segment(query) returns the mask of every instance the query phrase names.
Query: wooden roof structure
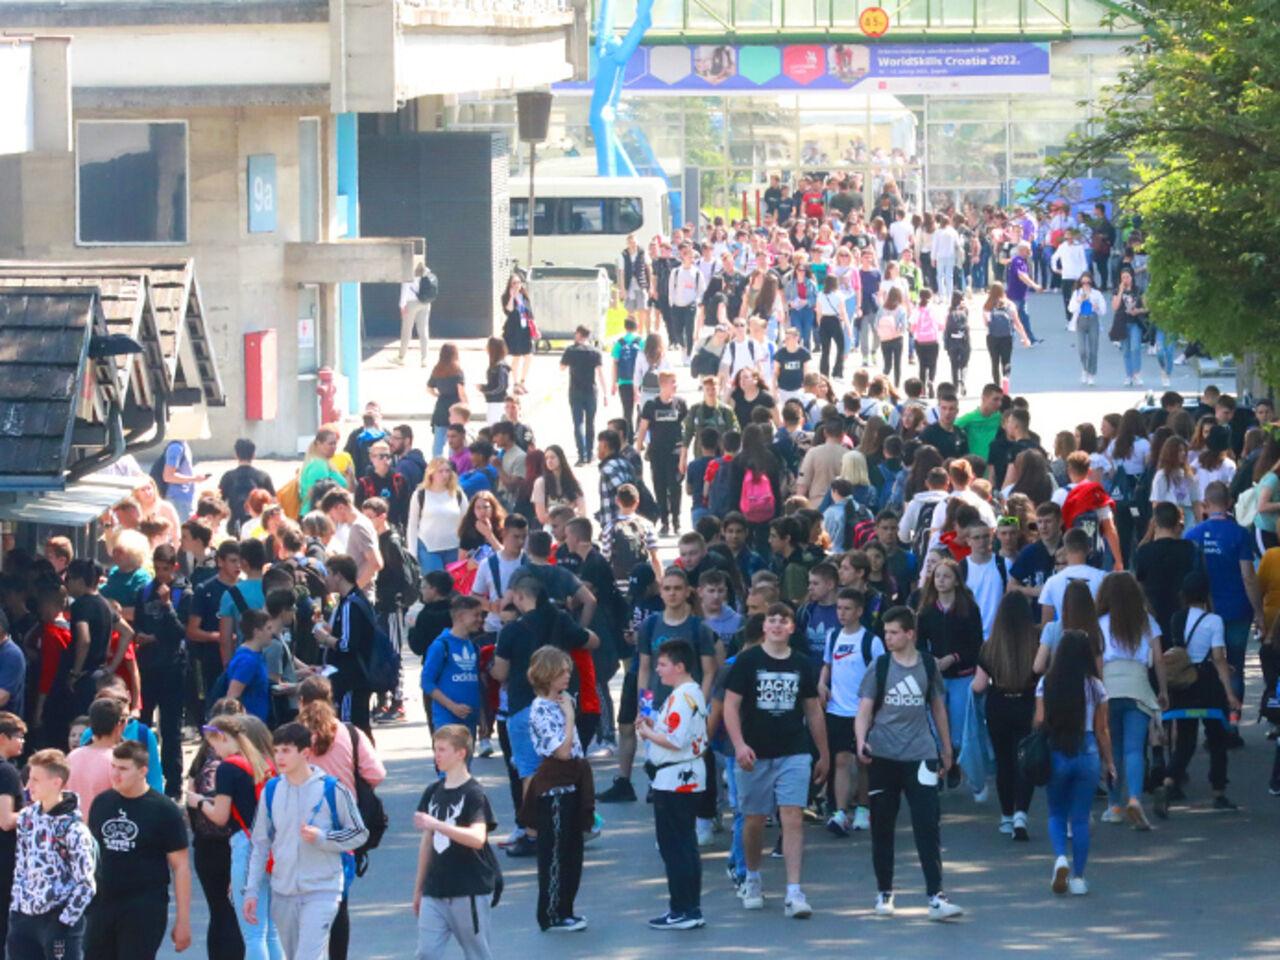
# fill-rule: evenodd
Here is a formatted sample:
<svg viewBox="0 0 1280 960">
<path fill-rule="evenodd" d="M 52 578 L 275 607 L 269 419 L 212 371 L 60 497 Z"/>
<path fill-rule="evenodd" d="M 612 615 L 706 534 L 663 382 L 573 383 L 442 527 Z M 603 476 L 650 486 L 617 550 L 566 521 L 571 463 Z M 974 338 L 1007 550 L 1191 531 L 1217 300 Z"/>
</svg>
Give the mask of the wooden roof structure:
<svg viewBox="0 0 1280 960">
<path fill-rule="evenodd" d="M 113 356 L 95 358 L 90 351 L 95 338 L 107 338 L 109 331 L 96 287 L 63 285 L 0 287 L 0 451 L 0 489 L 56 489 L 63 485 L 66 471 L 74 465 L 73 433 L 78 420 L 102 423 L 122 404 L 119 367 Z"/>
</svg>

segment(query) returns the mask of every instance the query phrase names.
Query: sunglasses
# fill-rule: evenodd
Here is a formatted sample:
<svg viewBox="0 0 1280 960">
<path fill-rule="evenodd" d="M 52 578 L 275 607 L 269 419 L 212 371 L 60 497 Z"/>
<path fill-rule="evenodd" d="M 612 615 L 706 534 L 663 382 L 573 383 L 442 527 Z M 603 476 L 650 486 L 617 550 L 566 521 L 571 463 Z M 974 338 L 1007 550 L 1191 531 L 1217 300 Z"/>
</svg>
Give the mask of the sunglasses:
<svg viewBox="0 0 1280 960">
<path fill-rule="evenodd" d="M 1020 521 L 1018 517 L 1014 516 L 1003 516 L 997 519 L 997 527 L 999 528 L 1016 527 L 1020 525 Z"/>
</svg>

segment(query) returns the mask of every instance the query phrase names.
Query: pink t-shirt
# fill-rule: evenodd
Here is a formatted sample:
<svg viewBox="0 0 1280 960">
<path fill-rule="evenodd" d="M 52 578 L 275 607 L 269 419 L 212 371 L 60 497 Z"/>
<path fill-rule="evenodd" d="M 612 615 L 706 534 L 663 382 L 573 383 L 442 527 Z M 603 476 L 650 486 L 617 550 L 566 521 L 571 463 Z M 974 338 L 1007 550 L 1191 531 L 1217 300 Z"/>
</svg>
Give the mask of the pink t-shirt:
<svg viewBox="0 0 1280 960">
<path fill-rule="evenodd" d="M 330 749 L 322 755 L 312 755 L 310 763 L 327 774 L 336 778 L 354 794 L 355 788 L 351 738 L 346 725 L 340 722 Z M 386 770 L 369 738 L 357 728 L 359 739 L 359 756 L 361 773 L 366 782 L 376 787 L 386 778 Z"/>
<path fill-rule="evenodd" d="M 97 795 L 110 788 L 110 767 L 112 756 L 111 747 L 97 747 L 89 745 L 74 749 L 67 757 L 70 773 L 65 789 L 78 794 L 81 816 L 87 820 L 90 808 Z"/>
</svg>

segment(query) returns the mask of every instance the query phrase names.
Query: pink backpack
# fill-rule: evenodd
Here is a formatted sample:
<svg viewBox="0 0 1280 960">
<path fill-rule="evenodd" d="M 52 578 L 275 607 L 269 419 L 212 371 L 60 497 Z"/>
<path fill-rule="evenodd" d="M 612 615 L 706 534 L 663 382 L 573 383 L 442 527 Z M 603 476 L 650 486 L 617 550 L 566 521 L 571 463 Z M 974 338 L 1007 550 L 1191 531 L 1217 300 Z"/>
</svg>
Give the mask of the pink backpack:
<svg viewBox="0 0 1280 960">
<path fill-rule="evenodd" d="M 773 519 L 776 509 L 776 503 L 771 485 L 767 475 L 748 469 L 744 476 L 739 506 L 746 519 L 752 523 L 764 523 Z"/>
</svg>

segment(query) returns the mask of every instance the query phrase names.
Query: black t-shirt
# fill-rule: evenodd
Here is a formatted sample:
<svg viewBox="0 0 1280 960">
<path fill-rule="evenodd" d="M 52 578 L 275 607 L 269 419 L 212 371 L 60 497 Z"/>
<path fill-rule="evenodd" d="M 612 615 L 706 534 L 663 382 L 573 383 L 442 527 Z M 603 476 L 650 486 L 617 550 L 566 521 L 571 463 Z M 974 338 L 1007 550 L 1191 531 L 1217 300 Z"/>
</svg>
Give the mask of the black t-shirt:
<svg viewBox="0 0 1280 960">
<path fill-rule="evenodd" d="M 1196 542 L 1175 537 L 1152 540 L 1138 547 L 1133 558 L 1134 575 L 1143 587 L 1154 616 L 1160 626 L 1165 645 L 1170 644 L 1170 620 L 1179 607 L 1179 592 L 1184 578 L 1196 568 L 1198 560 Z"/>
<path fill-rule="evenodd" d="M 465 381 L 461 374 L 444 377 L 431 377 L 426 384 L 438 392 L 436 403 L 431 422 L 433 427 L 448 425 L 448 412 L 450 407 L 460 402 L 460 388 Z"/>
<path fill-rule="evenodd" d="M 139 797 L 129 799 L 111 788 L 96 796 L 89 813 L 88 827 L 99 848 L 97 899 L 110 900 L 142 893 L 167 897 L 170 874 L 167 855 L 187 848 L 187 827 L 179 807 L 152 787 Z"/>
<path fill-rule="evenodd" d="M 16 767 L 9 761 L 0 759 L 0 796 L 8 796 L 12 798 L 15 813 L 23 807 L 24 792 L 21 778 Z M 14 870 L 16 850 L 16 830 L 2 830 L 0 834 L 0 877 L 6 884 L 10 883 Z"/>
<path fill-rule="evenodd" d="M 774 358 L 779 367 L 777 386 L 779 390 L 793 391 L 802 389 L 803 384 L 804 366 L 811 358 L 811 353 L 802 347 L 792 351 L 784 348 L 776 351 Z"/>
<path fill-rule="evenodd" d="M 786 657 L 781 659 L 770 656 L 761 645 L 739 653 L 727 677 L 726 688 L 742 696 L 740 717 L 743 739 L 759 758 L 773 758 L 809 753 L 809 739 L 805 722 L 804 701 L 817 696 L 816 678 L 809 659 L 805 654 L 789 649 Z"/>
<path fill-rule="evenodd" d="M 422 889 L 424 896 L 439 899 L 488 895 L 493 892 L 496 880 L 495 867 L 496 861 L 490 848 L 474 849 L 453 841 L 439 831 L 433 833 L 432 852 L 423 878 Z M 462 827 L 483 823 L 490 834 L 498 825 L 483 789 L 477 780 L 472 777 L 455 789 L 446 787 L 443 778 L 431 783 L 423 793 L 417 809 L 451 825 Z"/>
<path fill-rule="evenodd" d="M 518 620 L 503 627 L 498 636 L 495 655 L 509 661 L 508 688 L 508 714 L 515 714 L 531 705 L 535 695 L 526 675 L 534 652 L 542 646 L 552 644 L 566 651 L 583 648 L 589 640 L 588 632 L 564 611 L 551 607 L 524 614 Z M 580 682 L 576 669 L 571 676 L 570 693 L 576 692 Z"/>
<path fill-rule="evenodd" d="M 91 593 L 77 599 L 70 605 L 70 619 L 73 641 L 68 647 L 65 655 L 74 653 L 75 645 L 76 625 L 82 622 L 87 624 L 90 638 L 88 654 L 82 668 L 87 672 L 91 672 L 104 664 L 107 657 L 114 620 L 113 611 L 108 601 L 97 593 Z"/>
<path fill-rule="evenodd" d="M 754 399 L 748 400 L 741 389 L 737 388 L 733 391 L 731 398 L 740 430 L 751 424 L 751 413 L 758 407 L 773 409 L 776 405 L 773 396 L 762 388 Z"/>
<path fill-rule="evenodd" d="M 270 475 L 250 464 L 241 464 L 223 474 L 219 482 L 220 495 L 230 510 L 233 518 L 237 523 L 244 523 L 248 518 L 245 502 L 249 494 L 258 489 L 262 489 L 274 494 L 275 490 Z"/>
<path fill-rule="evenodd" d="M 681 398 L 675 397 L 670 401 L 664 401 L 658 396 L 646 402 L 641 412 L 641 418 L 648 422 L 649 442 L 654 451 L 660 451 L 665 454 L 675 450 L 682 445 L 683 422 L 688 413 L 687 403 Z"/>
<path fill-rule="evenodd" d="M 948 431 L 938 423 L 932 423 L 922 430 L 919 438 L 922 444 L 934 446 L 945 460 L 965 455 L 968 451 L 967 446 L 967 439 L 963 431 L 956 429 Z"/>
<path fill-rule="evenodd" d="M 594 379 L 596 375 L 596 369 L 602 365 L 601 352 L 588 344 L 575 342 L 565 349 L 559 364 L 569 369 L 569 392 L 576 395 L 593 394 L 594 390 Z"/>
<path fill-rule="evenodd" d="M 222 761 L 215 770 L 214 790 L 215 794 L 229 796 L 235 811 L 246 826 L 252 827 L 257 805 L 257 794 L 255 784 L 252 776 L 233 762 Z M 236 821 L 233 813 L 232 820 Z"/>
</svg>

